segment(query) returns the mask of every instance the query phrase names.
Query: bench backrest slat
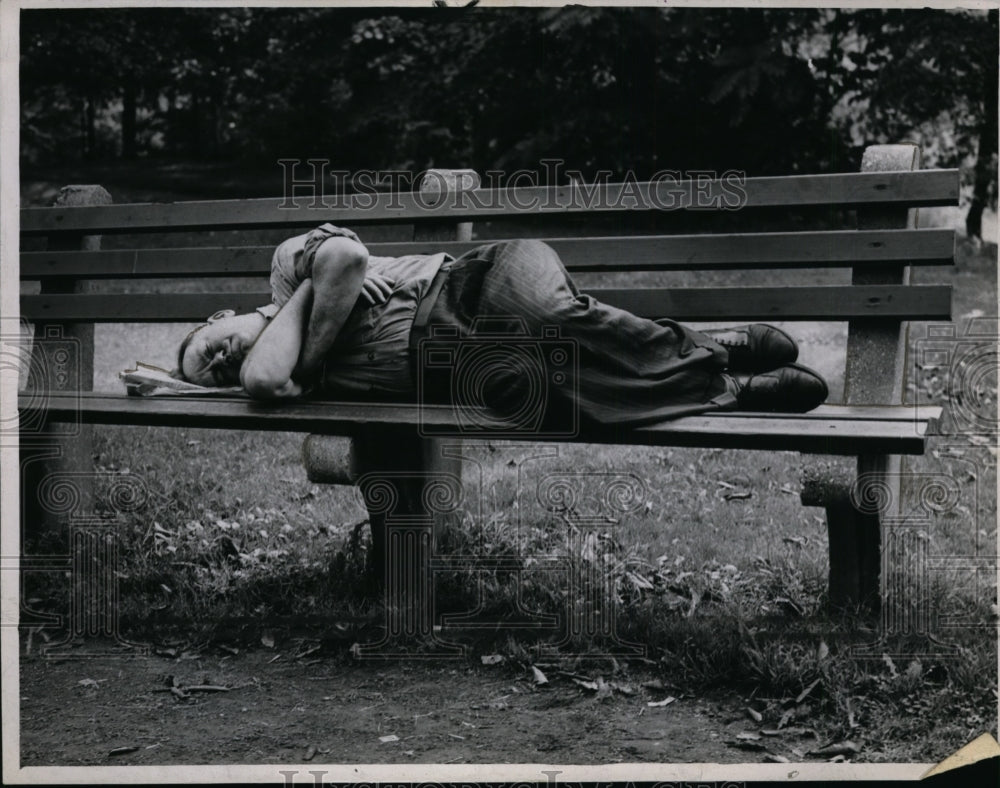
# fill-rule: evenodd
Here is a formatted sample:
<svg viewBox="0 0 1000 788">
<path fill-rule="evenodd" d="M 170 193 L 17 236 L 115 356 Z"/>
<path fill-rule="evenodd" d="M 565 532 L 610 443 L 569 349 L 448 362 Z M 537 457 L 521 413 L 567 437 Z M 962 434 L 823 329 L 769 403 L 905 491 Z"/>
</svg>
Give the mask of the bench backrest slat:
<svg viewBox="0 0 1000 788">
<path fill-rule="evenodd" d="M 769 268 L 841 267 L 863 263 L 907 262 L 912 265 L 951 265 L 954 253 L 954 231 L 945 229 L 928 230 L 791 232 L 782 233 L 571 238 L 545 238 L 571 271 L 687 270 Z M 21 279 L 69 276 L 81 278 L 121 278 L 192 276 L 251 276 L 268 274 L 274 246 L 110 250 L 99 252 L 26 252 L 21 255 Z M 442 250 L 456 257 L 487 240 L 465 241 L 368 243 L 370 254 L 385 257 Z"/>
<path fill-rule="evenodd" d="M 21 211 L 21 232 L 27 235 L 45 235 L 69 232 L 97 234 L 145 231 L 185 231 L 207 229 L 287 228 L 308 227 L 327 221 L 346 226 L 385 223 L 423 221 L 439 222 L 527 215 L 584 213 L 635 210 L 667 210 L 692 207 L 728 210 L 763 207 L 804 206 L 951 205 L 958 201 L 959 175 L 957 169 L 908 172 L 885 172 L 749 178 L 741 182 L 723 178 L 701 182 L 665 180 L 639 183 L 603 184 L 579 188 L 568 186 L 479 189 L 463 192 L 459 198 L 441 197 L 435 205 L 419 192 L 349 195 L 301 196 L 293 203 L 283 198 L 116 205 L 98 208 L 28 208 Z"/>
<path fill-rule="evenodd" d="M 859 286 L 602 289 L 588 289 L 589 294 L 601 301 L 650 318 L 666 317 L 691 321 L 761 319 L 788 320 L 848 320 L 854 318 L 884 317 L 927 320 L 946 319 L 950 313 L 950 286 L 917 286 L 871 285 Z M 221 308 L 232 308 L 239 312 L 245 312 L 270 302 L 270 291 L 261 290 L 254 292 L 224 292 L 181 294 L 94 294 L 21 296 L 22 314 L 26 319 L 71 322 L 198 322 Z"/>
</svg>

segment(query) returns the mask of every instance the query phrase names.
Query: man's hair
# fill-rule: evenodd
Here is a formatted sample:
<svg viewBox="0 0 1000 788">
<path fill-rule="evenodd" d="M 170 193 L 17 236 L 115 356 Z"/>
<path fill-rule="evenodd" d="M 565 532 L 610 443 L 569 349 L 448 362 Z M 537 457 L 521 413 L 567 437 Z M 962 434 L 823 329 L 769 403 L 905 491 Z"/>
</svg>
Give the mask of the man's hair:
<svg viewBox="0 0 1000 788">
<path fill-rule="evenodd" d="M 177 360 L 177 365 L 175 369 L 170 372 L 171 376 L 177 379 L 183 380 L 187 380 L 183 372 L 183 361 L 185 353 L 194 335 L 200 330 L 210 324 L 206 322 L 199 325 L 190 331 L 181 342 L 178 353 Z"/>
</svg>

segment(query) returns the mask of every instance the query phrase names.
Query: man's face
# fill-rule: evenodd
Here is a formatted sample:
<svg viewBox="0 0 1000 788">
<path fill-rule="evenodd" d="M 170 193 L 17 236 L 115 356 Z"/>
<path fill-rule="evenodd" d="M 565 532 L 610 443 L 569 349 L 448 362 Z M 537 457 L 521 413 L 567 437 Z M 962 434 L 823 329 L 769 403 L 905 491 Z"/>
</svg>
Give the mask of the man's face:
<svg viewBox="0 0 1000 788">
<path fill-rule="evenodd" d="M 240 368 L 250 349 L 262 330 L 264 321 L 256 312 L 246 315 L 235 315 L 226 312 L 223 317 L 213 316 L 209 323 L 194 332 L 185 350 L 181 366 L 181 372 L 186 380 L 203 386 L 235 386 L 240 384 Z"/>
</svg>

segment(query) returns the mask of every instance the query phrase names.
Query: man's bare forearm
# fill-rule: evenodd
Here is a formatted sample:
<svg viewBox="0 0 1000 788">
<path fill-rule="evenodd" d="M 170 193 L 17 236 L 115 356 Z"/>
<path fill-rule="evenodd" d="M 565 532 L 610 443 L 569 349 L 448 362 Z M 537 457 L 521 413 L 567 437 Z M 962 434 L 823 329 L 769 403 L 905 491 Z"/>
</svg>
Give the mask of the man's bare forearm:
<svg viewBox="0 0 1000 788">
<path fill-rule="evenodd" d="M 302 345 L 313 297 L 312 280 L 306 279 L 258 337 L 243 363 L 240 372 L 241 383 L 253 398 L 266 399 L 296 395 L 302 391 L 291 379 Z"/>
<path fill-rule="evenodd" d="M 329 239 L 317 250 L 312 269 L 313 300 L 305 339 L 300 357 L 297 371 L 307 376 L 317 370 L 331 349 L 338 335 L 360 295 L 367 267 L 368 253 L 364 246 L 348 238 L 339 237 Z"/>
</svg>

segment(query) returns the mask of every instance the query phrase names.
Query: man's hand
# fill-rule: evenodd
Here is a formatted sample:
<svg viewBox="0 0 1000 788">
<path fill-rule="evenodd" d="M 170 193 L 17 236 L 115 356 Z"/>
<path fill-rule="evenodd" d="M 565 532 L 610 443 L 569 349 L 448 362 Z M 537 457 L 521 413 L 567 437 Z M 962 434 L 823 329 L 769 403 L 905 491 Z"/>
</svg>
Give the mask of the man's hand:
<svg viewBox="0 0 1000 788">
<path fill-rule="evenodd" d="M 380 275 L 368 272 L 363 282 L 361 295 L 369 305 L 377 305 L 385 303 L 391 295 L 395 282 Z"/>
</svg>

